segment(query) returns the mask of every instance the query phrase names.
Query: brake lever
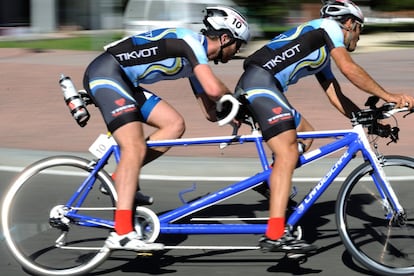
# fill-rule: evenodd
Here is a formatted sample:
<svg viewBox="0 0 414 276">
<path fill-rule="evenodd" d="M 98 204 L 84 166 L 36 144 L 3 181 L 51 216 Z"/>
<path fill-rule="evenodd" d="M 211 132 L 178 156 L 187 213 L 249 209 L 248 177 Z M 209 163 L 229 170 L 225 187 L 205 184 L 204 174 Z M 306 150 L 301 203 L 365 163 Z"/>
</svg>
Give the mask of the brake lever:
<svg viewBox="0 0 414 276">
<path fill-rule="evenodd" d="M 403 115 L 403 118 L 405 118 L 409 115 L 413 113 L 414 113 L 414 109 L 411 109 L 409 112 Z"/>
<path fill-rule="evenodd" d="M 397 142 L 399 139 L 399 130 L 401 130 L 397 127 L 392 127 L 390 135 L 391 141 L 390 141 L 386 144 L 387 146 L 392 143 L 397 143 Z"/>
</svg>

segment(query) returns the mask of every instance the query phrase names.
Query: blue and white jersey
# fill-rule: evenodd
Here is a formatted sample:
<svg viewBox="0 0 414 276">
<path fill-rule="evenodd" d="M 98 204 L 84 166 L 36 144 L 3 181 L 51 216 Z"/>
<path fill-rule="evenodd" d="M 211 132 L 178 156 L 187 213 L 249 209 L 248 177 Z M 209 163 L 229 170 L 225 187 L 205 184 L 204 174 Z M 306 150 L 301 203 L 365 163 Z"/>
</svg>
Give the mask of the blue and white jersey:
<svg viewBox="0 0 414 276">
<path fill-rule="evenodd" d="M 330 65 L 330 51 L 337 47 L 345 47 L 343 33 L 339 25 L 336 21 L 329 19 L 316 19 L 303 24 L 279 35 L 274 38 L 267 44 L 253 54 L 245 61 L 245 65 L 254 64 L 259 66 L 272 73 L 279 83 L 283 91 L 287 91 L 287 86 L 297 82 L 300 78 L 320 72 L 323 73 L 326 79 L 331 79 L 334 77 Z"/>
<path fill-rule="evenodd" d="M 105 46 L 105 50 L 114 56 L 123 70 L 134 85 L 154 83 L 163 80 L 171 80 L 180 78 L 191 77 L 193 74 L 193 69 L 197 64 L 208 64 L 207 51 L 207 42 L 204 36 L 187 29 L 179 28 L 174 29 L 160 29 L 151 31 L 141 34 L 128 37 Z"/>
</svg>

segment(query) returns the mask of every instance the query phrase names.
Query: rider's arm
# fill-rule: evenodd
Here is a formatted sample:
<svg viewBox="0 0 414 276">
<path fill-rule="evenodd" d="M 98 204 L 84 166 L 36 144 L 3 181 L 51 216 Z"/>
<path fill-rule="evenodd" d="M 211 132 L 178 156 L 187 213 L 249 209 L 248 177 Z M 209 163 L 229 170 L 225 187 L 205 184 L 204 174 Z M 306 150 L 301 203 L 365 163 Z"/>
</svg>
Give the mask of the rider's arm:
<svg viewBox="0 0 414 276">
<path fill-rule="evenodd" d="M 216 102 L 225 94 L 230 92 L 228 88 L 217 78 L 211 69 L 209 65 L 205 64 L 199 64 L 194 67 L 194 74 L 205 93 L 198 94 L 197 98 L 204 112 L 207 119 L 211 121 L 217 121 L 216 112 Z"/>
<path fill-rule="evenodd" d="M 397 94 L 389 93 L 384 89 L 360 66 L 354 62 L 346 48 L 344 46 L 343 40 L 344 38 L 342 32 L 338 30 L 338 24 L 332 24 L 333 20 L 324 20 L 322 24 L 327 36 L 327 44 L 329 46 L 330 55 L 343 75 L 347 78 L 358 88 L 370 94 L 377 96 L 387 102 L 392 102 L 396 103 L 398 107 L 402 107 L 407 104 L 411 108 L 414 104 L 414 98 L 405 94 Z"/>
<path fill-rule="evenodd" d="M 341 87 L 336 79 L 330 71 L 330 68 L 328 68 L 323 71 L 316 74 L 316 78 L 322 87 L 325 91 L 330 101 L 341 113 L 350 118 L 352 117 L 352 113 L 357 112 L 360 110 L 358 106 L 342 93 Z M 325 70 L 329 70 L 328 74 L 326 74 Z"/>
<path fill-rule="evenodd" d="M 331 50 L 331 55 L 342 74 L 348 79 L 356 86 L 360 89 L 370 94 L 377 96 L 385 101 L 390 102 L 395 102 L 399 104 L 401 100 L 399 95 L 389 93 L 378 84 L 363 68 L 354 62 L 350 55 L 344 47 L 338 47 Z"/>
<path fill-rule="evenodd" d="M 192 66 L 194 74 L 204 91 L 211 100 L 216 101 L 220 99 L 225 94 L 229 92 L 229 89 L 216 77 L 208 63 L 208 58 L 202 44 L 191 35 L 186 35 L 181 39 L 165 39 L 165 51 L 167 52 L 167 56 L 174 57 L 185 57 Z"/>
<path fill-rule="evenodd" d="M 203 89 L 207 95 L 211 100 L 216 101 L 220 99 L 223 95 L 230 92 L 228 88 L 224 84 L 221 80 L 216 77 L 211 68 L 208 64 L 199 64 L 194 67 L 194 73 Z"/>
<path fill-rule="evenodd" d="M 196 97 L 201 109 L 203 112 L 207 120 L 211 121 L 212 122 L 216 122 L 218 119 L 216 115 L 216 102 L 211 100 L 206 94 L 200 94 L 196 96 Z"/>
<path fill-rule="evenodd" d="M 377 96 L 387 102 L 391 102 L 396 103 L 397 107 L 402 107 L 406 106 L 409 108 L 414 108 L 414 97 L 406 94 L 400 93 L 389 93 L 378 84 L 364 69 L 354 62 L 349 54 L 344 47 L 338 47 L 331 50 L 331 55 L 341 72 L 356 86 L 362 90 L 370 94 Z"/>
<path fill-rule="evenodd" d="M 197 100 L 203 113 L 207 119 L 207 120 L 212 121 L 212 122 L 217 121 L 216 114 L 216 102 L 208 97 L 205 93 L 203 88 L 198 80 L 195 76 L 193 76 L 189 78 L 189 79 L 192 89 Z"/>
</svg>

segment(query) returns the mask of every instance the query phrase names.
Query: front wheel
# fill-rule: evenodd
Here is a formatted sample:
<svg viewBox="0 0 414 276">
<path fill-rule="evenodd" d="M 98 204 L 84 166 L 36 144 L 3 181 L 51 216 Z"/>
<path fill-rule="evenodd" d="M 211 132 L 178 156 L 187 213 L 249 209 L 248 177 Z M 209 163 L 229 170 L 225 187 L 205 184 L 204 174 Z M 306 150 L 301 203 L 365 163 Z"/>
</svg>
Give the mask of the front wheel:
<svg viewBox="0 0 414 276">
<path fill-rule="evenodd" d="M 116 195 L 110 176 L 103 170 L 99 171 L 96 175 L 89 178 L 91 168 L 90 161 L 81 158 L 69 156 L 57 156 L 41 160 L 29 166 L 15 178 L 6 195 L 1 209 L 3 233 L 5 241 L 16 260 L 27 270 L 36 275 L 82 275 L 95 268 L 109 256 L 110 252 L 103 244 L 109 233 L 110 225 L 102 225 L 102 227 L 88 227 L 88 221 L 74 216 L 68 216 L 66 212 L 75 210 L 73 214 L 108 221 L 112 221 Z M 68 205 L 69 199 L 79 188 L 81 183 L 88 181 L 88 193 L 81 207 L 76 200 L 72 205 Z M 101 192 L 100 187 L 104 187 L 108 191 L 107 195 Z"/>
<path fill-rule="evenodd" d="M 412 195 L 414 180 L 414 159 L 402 156 L 385 156 L 382 165 L 389 182 L 405 212 L 397 215 L 391 208 L 391 204 L 381 196 L 373 180 L 373 169 L 368 161 L 355 169 L 347 178 L 339 191 L 336 208 L 336 221 L 341 238 L 346 248 L 355 259 L 370 270 L 382 275 L 414 275 L 414 200 Z"/>
</svg>

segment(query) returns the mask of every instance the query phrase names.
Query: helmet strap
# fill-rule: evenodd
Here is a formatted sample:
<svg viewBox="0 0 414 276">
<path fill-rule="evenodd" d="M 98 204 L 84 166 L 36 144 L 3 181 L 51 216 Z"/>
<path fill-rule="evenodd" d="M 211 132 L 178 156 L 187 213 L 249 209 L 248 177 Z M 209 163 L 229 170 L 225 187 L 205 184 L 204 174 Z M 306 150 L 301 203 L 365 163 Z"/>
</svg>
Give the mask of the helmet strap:
<svg viewBox="0 0 414 276">
<path fill-rule="evenodd" d="M 345 42 L 346 49 L 349 51 L 350 51 L 349 47 L 350 47 L 351 42 L 353 38 L 353 32 L 349 30 L 347 30 L 348 34 L 349 35 L 347 40 L 343 42 Z"/>
<path fill-rule="evenodd" d="M 236 43 L 236 39 L 232 38 L 231 37 L 230 41 L 224 44 L 221 43 L 221 36 L 219 37 L 220 41 L 220 45 L 221 44 L 219 53 L 215 59 L 214 58 L 214 62 L 216 65 L 220 62 L 218 61 L 222 62 L 223 53 L 223 49 L 235 43 Z"/>
<path fill-rule="evenodd" d="M 346 40 L 346 42 L 344 38 L 344 43 L 346 47 L 347 50 L 350 51 L 349 47 L 351 42 L 353 38 L 353 32 L 356 28 L 357 27 L 357 23 L 356 22 L 352 22 L 352 27 L 350 28 L 341 23 L 339 23 L 342 29 L 343 29 L 348 32 L 348 36 Z"/>
<path fill-rule="evenodd" d="M 221 45 L 220 50 L 220 51 L 216 58 L 214 60 L 214 64 L 218 65 L 216 64 L 220 63 L 218 62 L 222 60 L 223 54 L 223 48 Z"/>
</svg>

